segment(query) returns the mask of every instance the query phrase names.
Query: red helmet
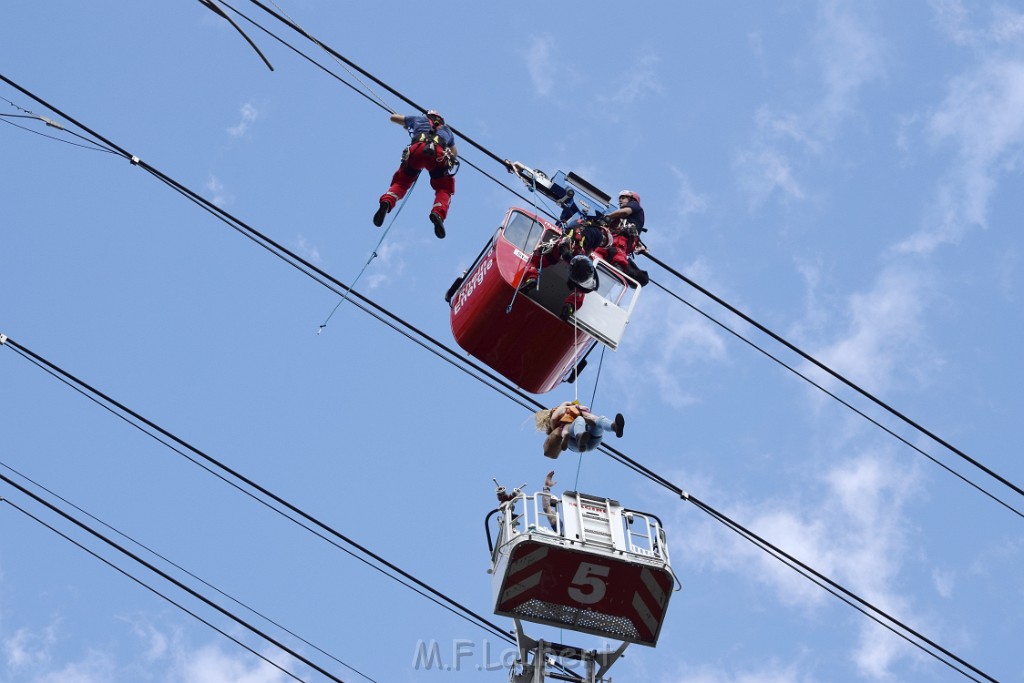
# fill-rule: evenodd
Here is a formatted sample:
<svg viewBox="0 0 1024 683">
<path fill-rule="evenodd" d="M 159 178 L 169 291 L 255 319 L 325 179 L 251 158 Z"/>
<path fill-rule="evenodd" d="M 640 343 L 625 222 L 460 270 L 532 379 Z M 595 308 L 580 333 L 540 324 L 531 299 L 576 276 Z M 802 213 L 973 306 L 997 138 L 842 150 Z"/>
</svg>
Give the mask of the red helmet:
<svg viewBox="0 0 1024 683">
<path fill-rule="evenodd" d="M 444 125 L 444 119 L 442 115 L 437 111 L 432 109 L 432 110 L 427 111 L 426 116 L 429 119 L 437 119 L 437 125 Z"/>
<path fill-rule="evenodd" d="M 631 190 L 621 190 L 618 196 L 620 197 L 627 196 L 633 200 L 640 204 L 640 199 L 639 195 L 635 192 Z"/>
</svg>

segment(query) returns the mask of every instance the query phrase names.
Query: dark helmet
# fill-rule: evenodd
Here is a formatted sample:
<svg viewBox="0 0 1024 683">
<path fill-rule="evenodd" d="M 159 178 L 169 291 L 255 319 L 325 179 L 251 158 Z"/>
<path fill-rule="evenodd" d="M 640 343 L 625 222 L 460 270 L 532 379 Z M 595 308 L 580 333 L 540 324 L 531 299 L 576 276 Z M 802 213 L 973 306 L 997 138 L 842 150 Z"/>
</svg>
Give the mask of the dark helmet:
<svg viewBox="0 0 1024 683">
<path fill-rule="evenodd" d="M 569 284 L 577 288 L 586 291 L 592 291 L 597 289 L 598 283 L 596 270 L 592 259 L 588 256 L 580 254 L 573 257 L 569 264 Z"/>
</svg>

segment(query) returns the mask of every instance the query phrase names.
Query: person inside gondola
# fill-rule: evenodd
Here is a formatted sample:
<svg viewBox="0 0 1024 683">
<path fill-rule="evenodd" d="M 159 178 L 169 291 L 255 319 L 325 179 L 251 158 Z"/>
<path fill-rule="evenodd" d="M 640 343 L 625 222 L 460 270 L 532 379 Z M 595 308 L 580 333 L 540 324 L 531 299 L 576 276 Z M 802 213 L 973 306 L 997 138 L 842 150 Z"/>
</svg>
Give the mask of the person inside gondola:
<svg viewBox="0 0 1024 683">
<path fill-rule="evenodd" d="M 612 243 L 611 233 L 595 217 L 579 217 L 566 226 L 562 235 L 556 242 L 538 245 L 533 254 L 524 274 L 519 290 L 526 293 L 537 286 L 542 270 L 562 260 L 569 264 L 569 277 L 567 284 L 571 291 L 564 301 L 560 314 L 563 320 L 568 320 L 582 305 L 586 293 L 598 288 L 597 274 L 590 255 L 595 249 Z"/>
<path fill-rule="evenodd" d="M 400 166 L 393 176 L 389 189 L 379 198 L 379 207 L 373 217 L 374 226 L 381 227 L 385 217 L 405 195 L 424 168 L 429 172 L 431 188 L 435 190 L 435 201 L 429 215 L 436 237 L 444 239 L 445 235 L 444 221 L 448 214 L 451 198 L 455 191 L 454 172 L 458 156 L 454 133 L 438 112 L 431 110 L 425 116 L 392 114 L 389 120 L 406 128 L 411 136 L 411 142 L 403 152 Z"/>
<path fill-rule="evenodd" d="M 537 430 L 547 433 L 543 446 L 543 452 L 546 457 L 556 459 L 564 449 L 582 453 L 598 448 L 606 431 L 611 431 L 621 438 L 624 427 L 624 417 L 617 413 L 613 421 L 606 417 L 592 414 L 586 406 L 581 405 L 576 401 L 570 402 L 566 401 L 554 408 L 538 411 L 535 415 Z"/>
</svg>

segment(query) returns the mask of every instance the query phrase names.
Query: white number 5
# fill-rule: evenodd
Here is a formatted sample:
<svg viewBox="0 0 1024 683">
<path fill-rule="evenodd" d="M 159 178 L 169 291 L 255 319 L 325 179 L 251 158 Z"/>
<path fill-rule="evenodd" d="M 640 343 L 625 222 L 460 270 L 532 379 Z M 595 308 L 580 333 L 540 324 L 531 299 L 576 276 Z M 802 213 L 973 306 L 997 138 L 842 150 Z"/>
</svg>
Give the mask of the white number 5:
<svg viewBox="0 0 1024 683">
<path fill-rule="evenodd" d="M 606 592 L 606 583 L 598 577 L 607 577 L 610 571 L 610 567 L 583 562 L 579 566 L 572 582 L 573 586 L 590 586 L 589 592 L 585 592 L 576 587 L 568 588 L 568 594 L 574 600 L 583 604 L 593 604 L 599 602 L 604 596 Z"/>
</svg>

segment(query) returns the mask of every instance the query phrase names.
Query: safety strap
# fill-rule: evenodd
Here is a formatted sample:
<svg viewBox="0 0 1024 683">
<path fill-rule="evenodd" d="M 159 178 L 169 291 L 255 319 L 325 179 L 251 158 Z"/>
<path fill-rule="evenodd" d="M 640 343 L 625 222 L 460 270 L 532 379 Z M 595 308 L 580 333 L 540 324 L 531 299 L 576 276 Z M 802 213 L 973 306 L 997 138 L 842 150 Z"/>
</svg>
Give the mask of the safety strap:
<svg viewBox="0 0 1024 683">
<path fill-rule="evenodd" d="M 439 146 L 443 149 L 447 149 L 449 146 L 442 139 L 436 131 L 436 127 L 432 129 L 429 133 L 425 131 L 413 135 L 411 145 L 420 142 L 429 144 Z"/>
</svg>

